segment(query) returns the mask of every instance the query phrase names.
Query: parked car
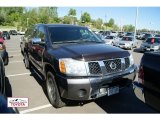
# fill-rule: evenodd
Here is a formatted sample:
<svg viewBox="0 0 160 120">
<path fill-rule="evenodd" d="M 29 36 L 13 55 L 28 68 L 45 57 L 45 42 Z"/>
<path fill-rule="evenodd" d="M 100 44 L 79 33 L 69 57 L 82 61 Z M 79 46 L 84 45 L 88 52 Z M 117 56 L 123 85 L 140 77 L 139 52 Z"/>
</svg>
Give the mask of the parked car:
<svg viewBox="0 0 160 120">
<path fill-rule="evenodd" d="M 11 35 L 17 35 L 18 34 L 16 30 L 10 30 L 9 33 Z"/>
<path fill-rule="evenodd" d="M 105 43 L 105 44 L 110 45 L 116 45 L 117 41 L 118 43 L 118 38 L 114 36 L 113 36 L 109 35 L 111 36 L 107 36 L 103 39 Z"/>
<path fill-rule="evenodd" d="M 109 34 L 112 36 L 117 36 L 118 34 L 118 32 L 113 31 Z"/>
<path fill-rule="evenodd" d="M 9 40 L 10 39 L 10 35 L 8 31 L 3 31 L 2 34 L 3 32 L 3 36 L 5 40 Z"/>
<path fill-rule="evenodd" d="M 137 48 L 138 44 L 138 42 L 136 38 L 135 40 L 133 36 L 126 36 L 124 37 L 120 40 L 117 42 L 117 46 L 121 48 L 127 49 L 131 49 L 131 51 L 134 47 Z"/>
<path fill-rule="evenodd" d="M 25 46 L 24 59 L 26 68 L 34 68 L 43 75 L 44 80 L 46 80 L 46 87 L 48 95 L 49 100 L 52 105 L 57 108 L 64 106 L 66 104 L 66 100 L 76 100 L 81 101 L 95 99 L 106 95 L 109 96 L 116 94 L 120 92 L 122 88 L 125 88 L 130 85 L 135 78 L 137 68 L 135 64 L 132 56 L 129 52 L 113 46 L 107 46 L 96 36 L 85 27 L 77 26 L 73 25 L 55 24 L 39 24 L 32 28 L 23 38 L 28 40 L 26 48 Z"/>
<path fill-rule="evenodd" d="M 156 51 L 160 49 L 160 38 L 158 38 L 152 37 L 154 38 L 149 38 L 142 43 L 140 47 L 140 50 L 143 51 Z"/>
<path fill-rule="evenodd" d="M 23 31 L 18 31 L 17 34 L 20 35 L 25 35 L 25 32 Z"/>
<path fill-rule="evenodd" d="M 5 95 L 5 90 L 6 90 L 5 86 L 6 88 L 5 84 L 6 86 L 5 82 L 6 84 L 5 77 L 5 70 L 3 60 L 0 55 L 0 94 Z"/>
<path fill-rule="evenodd" d="M 134 36 L 134 33 L 132 32 L 128 32 L 124 35 L 127 36 Z"/>
<path fill-rule="evenodd" d="M 1 33 L 0 36 L 0 54 L 3 60 L 5 65 L 8 65 L 9 60 L 8 56 L 8 52 L 6 51 L 6 47 L 4 41 L 3 35 Z"/>
<path fill-rule="evenodd" d="M 160 39 L 160 34 L 157 34 L 153 37 L 159 37 Z"/>
<path fill-rule="evenodd" d="M 149 33 L 145 33 L 141 38 L 141 40 L 145 40 L 149 38 L 153 37 L 153 35 Z"/>
<path fill-rule="evenodd" d="M 11 108 L 7 107 L 6 92 L 8 85 L 7 87 L 6 81 L 5 70 L 3 61 L 1 57 L 0 58 L 0 114 L 3 113 L 18 113 L 18 112 L 17 108 Z"/>
<path fill-rule="evenodd" d="M 160 80 L 159 76 L 160 72 L 160 63 L 159 65 L 160 57 L 160 51 L 156 51 L 158 52 L 148 52 L 144 53 L 143 57 L 142 57 L 139 69 L 138 77 L 138 81 L 134 81 L 133 87 L 134 89 L 135 94 L 140 100 L 154 108 L 159 111 L 160 111 Z"/>
</svg>

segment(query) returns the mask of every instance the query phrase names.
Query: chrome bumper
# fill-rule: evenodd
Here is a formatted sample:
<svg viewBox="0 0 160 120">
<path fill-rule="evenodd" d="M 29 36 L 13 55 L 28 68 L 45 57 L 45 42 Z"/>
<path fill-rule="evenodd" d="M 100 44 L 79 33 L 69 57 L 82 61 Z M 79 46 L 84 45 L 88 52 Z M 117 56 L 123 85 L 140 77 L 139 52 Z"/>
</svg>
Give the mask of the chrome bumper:
<svg viewBox="0 0 160 120">
<path fill-rule="evenodd" d="M 134 81 L 133 84 L 133 89 L 135 94 L 137 98 L 145 103 L 144 92 L 144 90 L 143 85 L 138 82 L 139 81 Z"/>
</svg>

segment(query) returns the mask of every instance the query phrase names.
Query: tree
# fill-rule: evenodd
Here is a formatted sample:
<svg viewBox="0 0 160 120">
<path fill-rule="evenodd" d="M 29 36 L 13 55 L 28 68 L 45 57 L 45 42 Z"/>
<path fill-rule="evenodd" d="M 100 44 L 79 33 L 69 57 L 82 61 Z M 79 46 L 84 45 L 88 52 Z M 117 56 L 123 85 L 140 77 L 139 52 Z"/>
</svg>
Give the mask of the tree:
<svg viewBox="0 0 160 120">
<path fill-rule="evenodd" d="M 100 18 L 98 18 L 95 22 L 95 26 L 97 29 L 101 29 L 103 24 L 103 20 Z"/>
<path fill-rule="evenodd" d="M 64 24 L 71 24 L 71 18 L 68 16 L 64 16 L 63 21 Z"/>
<path fill-rule="evenodd" d="M 123 28 L 124 31 L 127 32 L 134 32 L 135 28 L 133 25 L 124 25 Z"/>
<path fill-rule="evenodd" d="M 81 18 L 81 22 L 85 22 L 83 23 L 87 22 L 90 22 L 91 21 L 91 17 L 89 13 L 86 12 L 82 14 Z"/>
<path fill-rule="evenodd" d="M 113 27 L 113 31 L 119 31 L 119 29 L 118 25 L 114 24 Z"/>
<path fill-rule="evenodd" d="M 76 16 L 76 10 L 71 8 L 69 11 L 68 15 L 71 16 Z"/>
<path fill-rule="evenodd" d="M 0 14 L 0 25 L 3 25 L 5 21 L 5 20 L 4 16 Z"/>
<path fill-rule="evenodd" d="M 109 21 L 107 26 L 112 27 L 114 27 L 112 26 L 116 23 L 114 23 L 114 19 L 112 17 Z"/>
</svg>

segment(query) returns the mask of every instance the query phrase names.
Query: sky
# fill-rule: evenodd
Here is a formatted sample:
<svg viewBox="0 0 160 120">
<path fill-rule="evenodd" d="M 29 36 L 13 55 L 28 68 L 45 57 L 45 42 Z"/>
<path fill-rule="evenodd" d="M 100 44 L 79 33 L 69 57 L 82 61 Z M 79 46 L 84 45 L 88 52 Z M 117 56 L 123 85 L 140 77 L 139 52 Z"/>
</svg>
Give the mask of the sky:
<svg viewBox="0 0 160 120">
<path fill-rule="evenodd" d="M 77 15 L 76 15 L 79 20 L 80 17 L 82 12 L 88 12 L 91 16 L 91 18 L 95 19 L 100 18 L 104 20 L 102 21 L 108 22 L 110 18 L 112 18 L 114 19 L 116 24 L 120 26 L 120 25 L 124 25 L 129 24 L 135 25 L 136 12 L 137 8 L 137 7 L 58 7 L 58 15 L 59 17 L 63 17 L 63 16 L 67 15 L 70 8 L 76 9 Z M 159 13 L 160 11 L 160 7 L 138 7 L 138 13 L 137 29 L 141 29 L 146 28 L 150 30 L 160 30 L 160 17 Z"/>
</svg>

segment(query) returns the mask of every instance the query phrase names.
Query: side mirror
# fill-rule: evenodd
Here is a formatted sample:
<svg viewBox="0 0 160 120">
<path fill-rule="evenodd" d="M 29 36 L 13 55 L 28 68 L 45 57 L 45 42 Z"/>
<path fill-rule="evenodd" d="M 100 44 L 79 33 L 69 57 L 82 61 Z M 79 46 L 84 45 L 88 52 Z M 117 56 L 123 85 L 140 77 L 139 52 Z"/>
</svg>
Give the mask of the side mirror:
<svg viewBox="0 0 160 120">
<path fill-rule="evenodd" d="M 33 38 L 32 40 L 32 44 L 40 44 L 41 42 L 41 38 Z"/>
</svg>

